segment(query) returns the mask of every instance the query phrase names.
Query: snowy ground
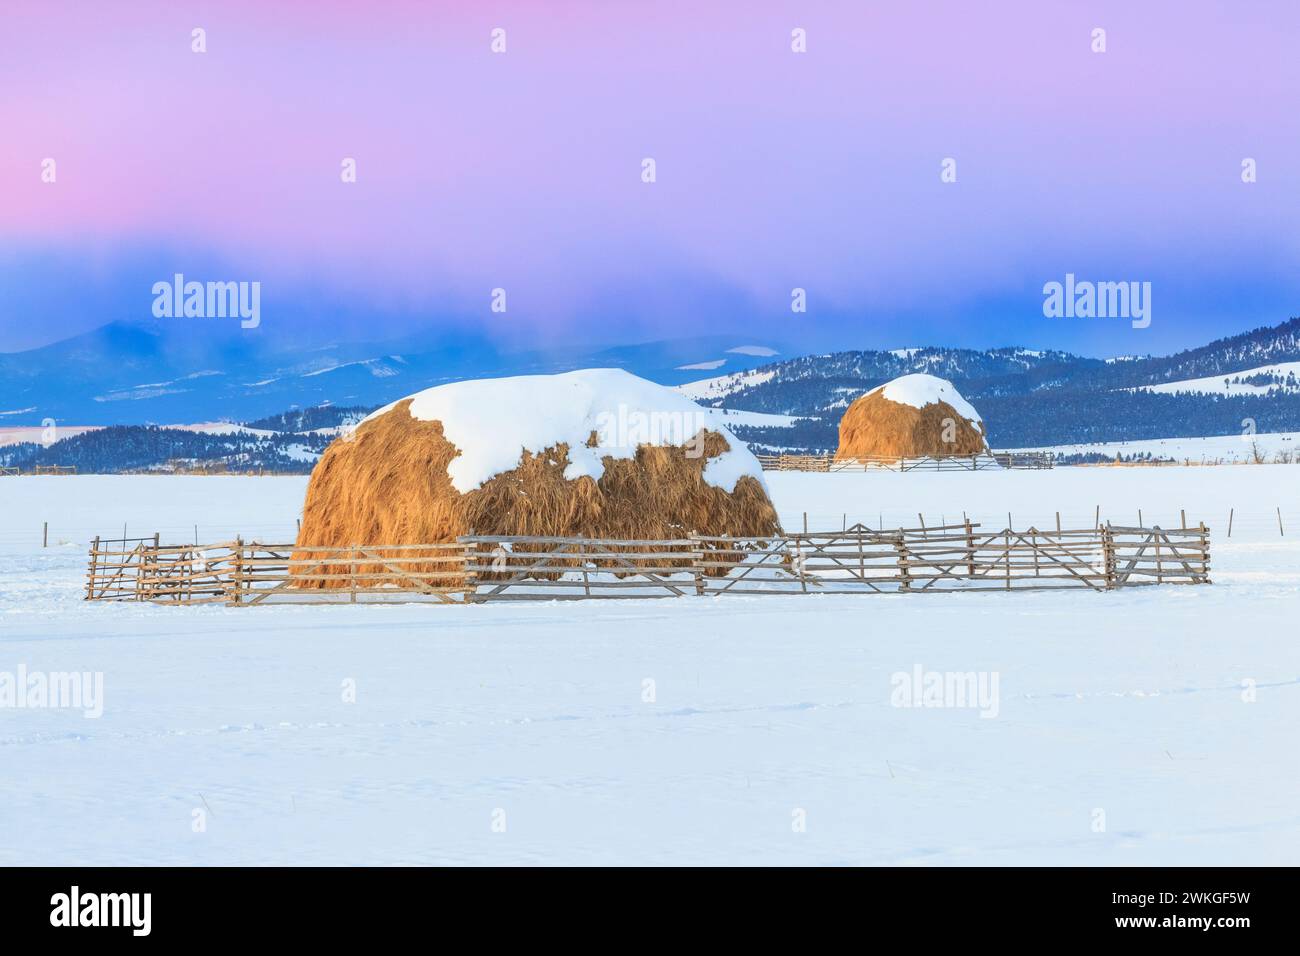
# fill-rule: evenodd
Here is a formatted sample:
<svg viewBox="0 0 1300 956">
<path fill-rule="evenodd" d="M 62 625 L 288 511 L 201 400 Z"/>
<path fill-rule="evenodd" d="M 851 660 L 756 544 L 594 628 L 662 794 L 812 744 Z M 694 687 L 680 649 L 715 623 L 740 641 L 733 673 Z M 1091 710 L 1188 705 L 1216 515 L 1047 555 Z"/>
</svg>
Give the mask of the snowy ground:
<svg viewBox="0 0 1300 956">
<path fill-rule="evenodd" d="M 1300 459 L 1300 432 L 1264 433 L 1247 436 L 1240 434 L 1221 436 L 1170 438 L 1109 442 L 1081 443 L 1069 445 L 1016 449 L 1011 451 L 1047 451 L 1062 455 L 1101 454 L 1110 457 L 1144 455 L 1190 464 L 1251 463 L 1258 454 L 1267 462 L 1275 462 L 1278 455 L 1289 455 Z"/>
<path fill-rule="evenodd" d="M 824 528 L 858 520 L 887 525 L 958 518 L 1018 526 L 1091 525 L 1096 505 L 1104 520 L 1177 524 L 1180 509 L 1214 528 L 1213 586 L 1120 592 L 700 599 L 465 607 L 165 608 L 82 603 L 85 541 L 95 534 L 160 532 L 165 540 L 245 538 L 291 538 L 306 479 L 218 477 L 0 478 L 0 679 L 4 672 L 102 671 L 104 716 L 92 720 L 71 709 L 0 709 L 0 863 L 439 863 L 1294 864 L 1300 861 L 1300 767 L 1292 739 L 1300 718 L 1300 502 L 1294 465 L 919 474 L 768 475 L 786 526 Z M 923 670 L 998 677 L 996 717 L 968 707 L 892 707 L 892 674 Z M 356 702 L 343 702 L 343 682 L 355 681 Z M 47 519 L 52 547 L 39 547 Z"/>
<path fill-rule="evenodd" d="M 1270 391 L 1294 392 L 1300 389 L 1295 378 L 1300 374 L 1300 362 L 1284 362 L 1213 376 L 1164 383 L 1151 386 L 1141 386 L 1134 390 L 1173 394 L 1179 393 L 1230 395 L 1267 395 Z M 1261 376 L 1270 380 L 1264 384 L 1252 384 L 1251 379 Z"/>
</svg>

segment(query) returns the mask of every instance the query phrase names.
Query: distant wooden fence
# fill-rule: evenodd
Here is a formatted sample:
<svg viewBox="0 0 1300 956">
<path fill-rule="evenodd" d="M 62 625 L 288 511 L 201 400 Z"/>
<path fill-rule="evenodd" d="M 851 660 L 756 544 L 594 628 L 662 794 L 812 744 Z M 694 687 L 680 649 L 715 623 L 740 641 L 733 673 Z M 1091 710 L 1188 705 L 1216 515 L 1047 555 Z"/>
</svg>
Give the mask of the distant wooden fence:
<svg viewBox="0 0 1300 956">
<path fill-rule="evenodd" d="M 1049 469 L 1054 467 L 1054 455 L 1043 452 L 987 452 L 968 456 L 891 457 L 865 456 L 851 459 L 838 459 L 831 455 L 757 455 L 763 470 L 827 472 L 887 470 L 902 472 L 917 471 L 973 471 L 997 469 Z"/>
<path fill-rule="evenodd" d="M 1004 468 L 1011 469 L 1042 470 L 1054 468 L 1056 455 L 1051 452 L 995 452 L 991 452 L 997 463 Z"/>
<path fill-rule="evenodd" d="M 1210 584 L 1210 542 L 1206 526 L 1174 529 L 1108 526 L 1080 530 L 984 530 L 968 521 L 959 525 L 880 531 L 857 525 L 840 531 L 777 535 L 766 539 L 690 535 L 674 540 L 604 540 L 583 538 L 470 536 L 445 544 L 296 549 L 295 545 L 237 541 L 210 545 L 161 545 L 157 539 L 96 539 L 90 551 L 87 600 L 131 600 L 181 604 L 220 603 L 227 605 L 426 602 L 443 603 L 738 595 L 864 593 L 930 593 L 954 591 L 1077 589 L 1105 590 L 1151 584 Z"/>
<path fill-rule="evenodd" d="M 261 467 L 241 470 L 231 470 L 227 465 L 208 467 L 200 466 L 184 468 L 127 470 L 119 473 L 137 475 L 171 475 L 263 477 L 300 476 L 299 472 L 277 471 L 269 471 Z M 28 474 L 32 476 L 69 476 L 78 474 L 78 466 L 37 465 Z M 0 476 L 19 476 L 23 473 L 19 467 L 1 466 Z"/>
<path fill-rule="evenodd" d="M 127 473 L 136 474 L 167 475 L 237 477 L 261 477 L 298 476 L 300 472 L 295 472 L 268 470 L 263 466 L 244 468 L 235 468 L 224 462 L 201 464 L 194 464 L 169 462 L 161 467 L 136 470 Z"/>
</svg>

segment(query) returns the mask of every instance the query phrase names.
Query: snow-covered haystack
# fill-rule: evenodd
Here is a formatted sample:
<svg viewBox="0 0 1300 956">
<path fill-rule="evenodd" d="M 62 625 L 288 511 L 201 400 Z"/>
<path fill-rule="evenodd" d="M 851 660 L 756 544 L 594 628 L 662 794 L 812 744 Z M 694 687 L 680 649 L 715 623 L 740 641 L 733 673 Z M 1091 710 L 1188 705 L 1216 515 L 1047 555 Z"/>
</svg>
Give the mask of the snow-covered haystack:
<svg viewBox="0 0 1300 956">
<path fill-rule="evenodd" d="M 840 421 L 837 459 L 967 456 L 985 451 L 987 447 L 984 425 L 979 415 L 950 382 L 927 374 L 909 374 L 893 380 L 866 393 L 848 407 Z"/>
<path fill-rule="evenodd" d="M 326 450 L 309 481 L 295 558 L 311 560 L 310 548 L 452 542 L 460 535 L 576 537 L 643 540 L 680 538 L 693 531 L 703 535 L 767 537 L 780 529 L 757 459 L 728 430 L 710 423 L 707 412 L 676 392 L 617 369 L 593 369 L 563 374 L 467 381 L 430 388 L 374 412 Z M 381 573 L 380 566 L 362 566 L 359 571 Z M 345 582 L 303 582 L 306 587 Z"/>
</svg>

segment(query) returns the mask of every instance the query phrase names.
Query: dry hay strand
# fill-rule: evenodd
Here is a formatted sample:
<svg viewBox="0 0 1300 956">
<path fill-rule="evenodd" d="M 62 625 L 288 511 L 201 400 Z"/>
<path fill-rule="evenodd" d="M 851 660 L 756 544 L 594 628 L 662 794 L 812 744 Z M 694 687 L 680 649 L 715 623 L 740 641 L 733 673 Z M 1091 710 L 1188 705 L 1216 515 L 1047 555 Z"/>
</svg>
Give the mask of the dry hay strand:
<svg viewBox="0 0 1300 956">
<path fill-rule="evenodd" d="M 839 425 L 839 445 L 835 456 L 836 460 L 878 458 L 892 459 L 928 457 L 969 456 L 985 451 L 987 446 L 983 424 L 973 425 L 947 402 L 939 401 L 919 408 L 885 399 L 881 389 L 860 397 L 847 408 Z M 944 441 L 946 431 L 952 441 Z"/>
<path fill-rule="evenodd" d="M 453 487 L 446 468 L 459 451 L 444 437 L 442 423 L 411 418 L 409 398 L 330 445 L 311 475 L 294 560 L 317 561 L 328 556 L 311 548 L 343 548 L 374 543 L 389 545 L 449 543 L 464 535 L 568 537 L 621 540 L 674 540 L 692 533 L 766 539 L 781 533 L 776 512 L 761 483 L 749 475 L 741 477 L 732 493 L 707 483 L 702 473 L 708 460 L 730 449 L 725 437 L 713 431 L 703 433 L 703 454 L 689 458 L 686 447 L 641 445 L 632 459 L 605 457 L 602 478 L 564 479 L 569 447 L 562 442 L 535 455 L 523 449 L 518 464 L 463 495 Z M 364 586 L 411 587 L 408 576 L 435 588 L 456 589 L 465 583 L 458 564 L 423 559 L 452 556 L 454 551 L 415 550 L 389 553 L 421 560 L 401 565 L 402 575 L 378 562 L 357 559 L 357 574 L 387 575 Z M 497 566 L 477 576 L 484 581 L 507 579 L 539 558 L 513 558 L 508 552 L 481 544 L 476 564 Z M 299 588 L 347 588 L 347 580 L 311 580 L 312 566 L 294 565 Z M 672 558 L 636 560 L 641 567 L 671 572 L 690 565 L 680 548 Z M 555 558 L 533 577 L 553 580 L 581 564 L 573 558 Z M 588 562 L 621 575 L 631 573 L 614 558 Z M 527 544 L 529 553 L 552 552 L 565 546 Z M 638 545 L 625 549 L 649 554 L 670 549 Z M 348 565 L 336 565 L 329 574 L 347 574 Z M 741 555 L 719 555 L 719 560 L 741 561 Z"/>
</svg>

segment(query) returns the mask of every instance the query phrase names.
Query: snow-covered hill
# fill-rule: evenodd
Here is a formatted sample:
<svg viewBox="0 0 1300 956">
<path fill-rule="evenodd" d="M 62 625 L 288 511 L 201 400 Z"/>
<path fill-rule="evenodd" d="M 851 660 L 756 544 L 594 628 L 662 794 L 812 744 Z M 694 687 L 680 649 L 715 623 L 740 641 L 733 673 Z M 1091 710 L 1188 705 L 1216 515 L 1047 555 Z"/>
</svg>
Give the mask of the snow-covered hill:
<svg viewBox="0 0 1300 956">
<path fill-rule="evenodd" d="M 1291 394 L 1300 393 L 1300 362 L 1284 362 L 1212 376 L 1138 387 L 1140 390 L 1172 394 L 1265 395 L 1275 391 Z"/>
<path fill-rule="evenodd" d="M 720 399 L 748 388 L 752 388 L 771 380 L 779 373 L 777 369 L 764 369 L 735 373 L 684 384 L 677 387 L 678 391 L 695 401 L 708 401 Z"/>
</svg>

